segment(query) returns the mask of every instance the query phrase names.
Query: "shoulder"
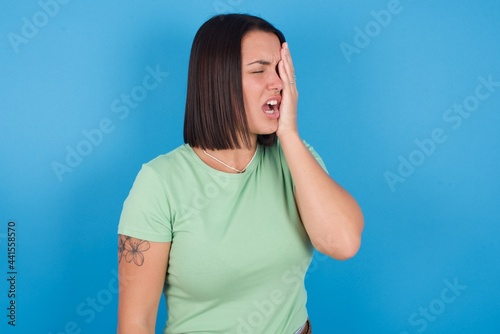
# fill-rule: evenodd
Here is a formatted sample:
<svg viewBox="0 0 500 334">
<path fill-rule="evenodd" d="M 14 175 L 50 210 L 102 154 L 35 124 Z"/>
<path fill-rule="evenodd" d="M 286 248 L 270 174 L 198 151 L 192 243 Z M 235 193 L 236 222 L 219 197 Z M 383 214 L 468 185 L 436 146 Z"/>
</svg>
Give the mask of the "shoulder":
<svg viewBox="0 0 500 334">
<path fill-rule="evenodd" d="M 143 164 L 143 168 L 151 169 L 160 175 L 164 175 L 171 174 L 173 171 L 185 169 L 187 167 L 193 164 L 193 160 L 190 151 L 192 151 L 187 144 L 184 144 L 167 153 L 160 155 L 153 159 Z"/>
</svg>

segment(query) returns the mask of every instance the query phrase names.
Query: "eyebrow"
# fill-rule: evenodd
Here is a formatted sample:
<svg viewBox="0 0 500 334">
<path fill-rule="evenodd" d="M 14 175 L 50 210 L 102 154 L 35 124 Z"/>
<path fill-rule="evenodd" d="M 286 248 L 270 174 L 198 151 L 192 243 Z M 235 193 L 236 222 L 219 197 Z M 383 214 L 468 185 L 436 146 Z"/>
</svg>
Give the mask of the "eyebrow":
<svg viewBox="0 0 500 334">
<path fill-rule="evenodd" d="M 247 65 L 247 66 L 255 64 L 267 65 L 271 65 L 271 62 L 264 60 L 259 60 L 252 62 L 248 64 Z"/>
</svg>

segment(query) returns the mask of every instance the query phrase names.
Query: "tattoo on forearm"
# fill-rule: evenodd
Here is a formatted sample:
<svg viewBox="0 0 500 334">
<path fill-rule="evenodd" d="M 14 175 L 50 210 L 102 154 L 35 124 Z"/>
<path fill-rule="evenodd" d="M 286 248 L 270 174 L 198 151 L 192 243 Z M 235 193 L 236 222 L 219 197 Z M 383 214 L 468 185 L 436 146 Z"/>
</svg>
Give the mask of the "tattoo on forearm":
<svg viewBox="0 0 500 334">
<path fill-rule="evenodd" d="M 144 254 L 150 247 L 150 243 L 147 241 L 138 239 L 123 235 L 120 235 L 118 248 L 119 262 L 124 258 L 126 262 L 131 263 L 132 261 L 138 266 L 142 266 L 144 263 Z"/>
</svg>

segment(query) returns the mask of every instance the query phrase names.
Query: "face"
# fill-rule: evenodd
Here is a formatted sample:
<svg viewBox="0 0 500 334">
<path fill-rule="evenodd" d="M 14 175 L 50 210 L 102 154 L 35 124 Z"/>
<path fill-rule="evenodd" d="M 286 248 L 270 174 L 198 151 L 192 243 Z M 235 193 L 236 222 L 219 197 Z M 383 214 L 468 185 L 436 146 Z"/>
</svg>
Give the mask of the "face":
<svg viewBox="0 0 500 334">
<path fill-rule="evenodd" d="M 281 45 L 279 39 L 275 34 L 261 31 L 251 31 L 242 39 L 242 79 L 244 103 L 249 128 L 251 136 L 255 139 L 258 134 L 272 134 L 278 129 L 279 109 L 281 98 L 281 92 L 283 85 L 276 69 L 281 58 Z"/>
</svg>

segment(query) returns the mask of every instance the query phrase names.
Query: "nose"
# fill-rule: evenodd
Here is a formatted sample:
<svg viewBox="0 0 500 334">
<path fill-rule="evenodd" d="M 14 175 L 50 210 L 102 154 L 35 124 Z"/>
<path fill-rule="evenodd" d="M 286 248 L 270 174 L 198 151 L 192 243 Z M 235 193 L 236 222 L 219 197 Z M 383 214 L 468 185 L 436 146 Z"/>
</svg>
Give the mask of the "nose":
<svg viewBox="0 0 500 334">
<path fill-rule="evenodd" d="M 282 91 L 283 87 L 283 82 L 280 77 L 277 71 L 275 72 L 273 72 L 273 73 L 269 79 L 268 84 L 268 89 L 274 91 Z"/>
</svg>

